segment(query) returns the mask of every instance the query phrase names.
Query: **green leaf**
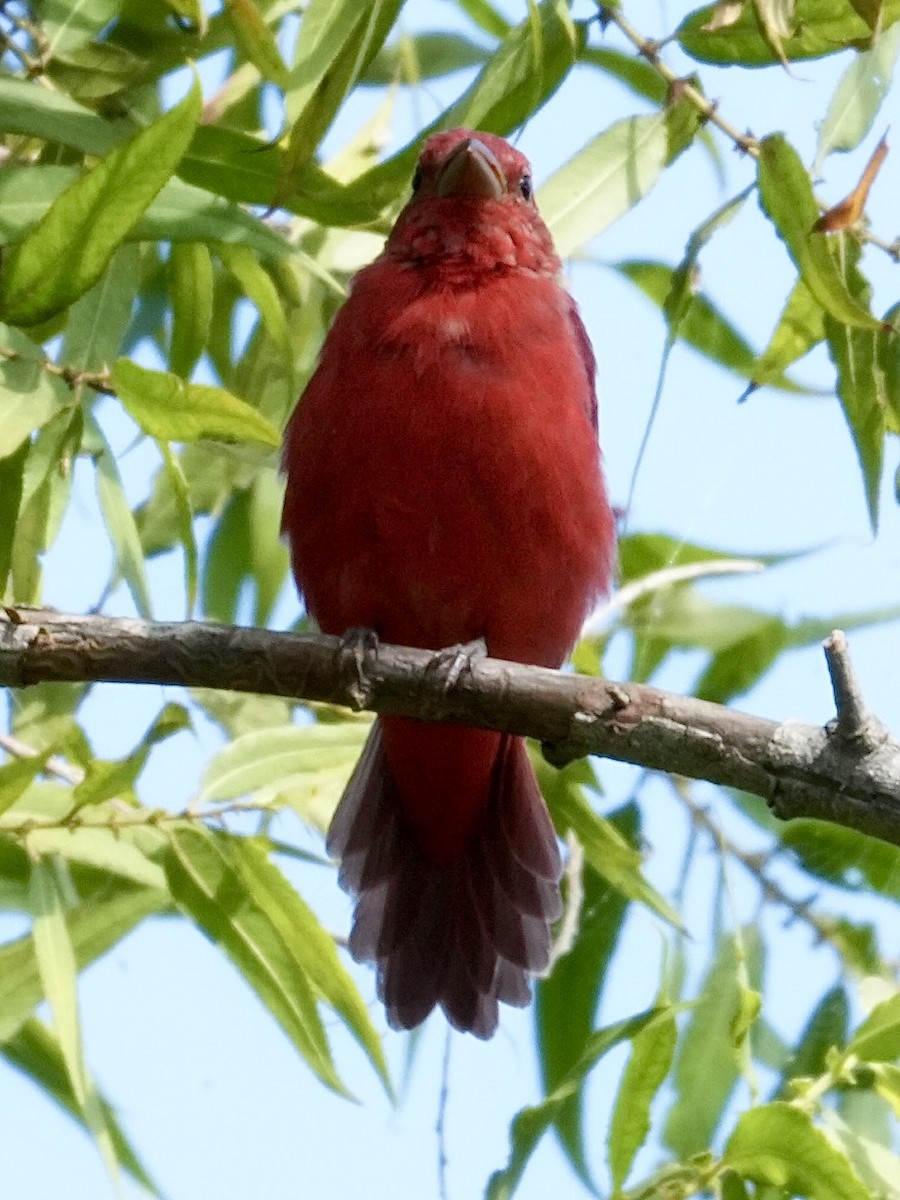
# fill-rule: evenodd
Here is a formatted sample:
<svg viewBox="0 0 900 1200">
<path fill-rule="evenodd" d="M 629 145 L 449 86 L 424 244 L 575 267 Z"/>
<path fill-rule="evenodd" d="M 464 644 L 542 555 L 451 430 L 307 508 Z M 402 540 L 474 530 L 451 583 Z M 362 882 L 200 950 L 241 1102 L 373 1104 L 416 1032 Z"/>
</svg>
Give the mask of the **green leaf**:
<svg viewBox="0 0 900 1200">
<path fill-rule="evenodd" d="M 649 100 L 656 105 L 661 106 L 665 103 L 667 95 L 667 83 L 649 63 L 630 54 L 608 48 L 586 45 L 579 54 L 579 62 L 594 66 L 621 82 L 637 95 Z"/>
<path fill-rule="evenodd" d="M 600 877 L 590 865 L 584 863 L 578 880 L 569 881 L 566 890 L 566 907 L 581 903 L 577 937 L 571 949 L 555 962 L 549 976 L 538 981 L 535 996 L 535 1019 L 540 1052 L 539 1058 L 544 1092 L 550 1094 L 577 1062 L 591 1030 L 613 952 L 619 940 L 628 904 L 624 896 Z M 584 1145 L 583 1116 L 583 1087 L 578 1087 L 558 1108 L 554 1117 L 555 1130 L 573 1168 L 587 1186 L 592 1186 Z M 639 839 L 639 809 L 632 802 L 610 817 L 611 824 L 632 844 Z M 590 768 L 584 762 L 568 766 L 562 774 L 578 773 L 582 777 L 591 777 Z"/>
<path fill-rule="evenodd" d="M 0 131 L 61 144 L 91 155 L 104 155 L 125 137 L 135 133 L 137 127 L 131 119 L 107 121 L 58 91 L 34 86 L 33 82 L 0 75 Z"/>
<path fill-rule="evenodd" d="M 179 539 L 184 550 L 185 566 L 186 617 L 190 620 L 196 606 L 198 584 L 198 549 L 194 531 L 193 516 L 189 487 L 179 459 L 171 450 L 167 443 L 158 443 L 164 462 L 166 473 L 171 485 L 171 493 L 174 503 Z"/>
<path fill-rule="evenodd" d="M 40 753 L 27 758 L 14 758 L 0 766 L 0 816 L 10 809 L 26 791 L 34 779 L 43 772 L 47 761 L 53 751 L 51 747 Z"/>
<path fill-rule="evenodd" d="M 217 248 L 218 255 L 223 264 L 239 282 L 246 295 L 256 307 L 279 349 L 289 356 L 291 351 L 289 329 L 284 310 L 284 303 L 270 275 L 257 261 L 249 247 L 224 245 Z"/>
<path fill-rule="evenodd" d="M 254 0 L 225 0 L 224 7 L 233 28 L 238 46 L 265 79 L 272 81 L 282 88 L 286 87 L 288 79 L 287 68 L 280 54 L 274 34 L 262 16 Z"/>
<path fill-rule="evenodd" d="M 379 50 L 396 19 L 403 0 L 311 0 L 304 13 L 294 61 L 286 85 L 286 113 L 291 129 L 278 196 L 293 191 L 338 110 L 364 68 Z"/>
<path fill-rule="evenodd" d="M 246 246 L 264 258 L 279 258 L 295 253 L 286 239 L 258 218 L 220 196 L 177 178 L 170 179 L 126 235 L 126 241 L 153 241 L 221 243 Z M 15 166 L 7 164 L 0 174 L 0 236 L 9 241 L 16 241 L 43 217 L 55 199 L 80 178 L 81 172 L 75 167 L 44 165 Z M 274 188 L 274 174 L 269 181 L 270 188 Z"/>
<path fill-rule="evenodd" d="M 11 565 L 14 597 L 21 603 L 37 603 L 40 586 L 40 555 L 53 541 L 71 484 L 70 458 L 80 446 L 83 427 L 82 410 L 60 412 L 44 426 L 33 441 L 24 468 L 22 479 L 22 497 L 13 538 Z"/>
<path fill-rule="evenodd" d="M 669 1072 L 677 1040 L 677 1028 L 673 1013 L 669 1013 L 640 1031 L 633 1039 L 631 1054 L 622 1077 L 611 1119 L 608 1140 L 608 1154 L 614 1194 L 618 1193 L 628 1176 L 637 1153 L 646 1139 L 650 1126 L 650 1106 L 659 1088 Z"/>
<path fill-rule="evenodd" d="M 574 63 L 585 41 L 583 26 L 573 24 L 565 0 L 542 0 L 528 17 L 509 31 L 472 84 L 460 98 L 399 153 L 360 176 L 344 189 L 341 199 L 342 209 L 351 204 L 360 210 L 367 204 L 370 213 L 369 220 L 387 205 L 395 202 L 408 186 L 419 152 L 422 139 L 438 129 L 459 125 L 492 130 L 501 134 L 508 134 L 532 115 L 555 91 Z M 343 210 L 340 223 L 347 223 Z"/>
<path fill-rule="evenodd" d="M 825 337 L 825 312 L 800 276 L 791 290 L 768 345 L 753 367 L 751 374 L 754 384 L 765 385 L 782 376 L 785 369 L 807 353 Z"/>
<path fill-rule="evenodd" d="M 488 56 L 486 49 L 463 35 L 449 32 L 425 33 L 401 36 L 393 45 L 382 48 L 369 64 L 359 81 L 362 86 L 386 86 L 399 79 L 414 83 L 441 77 L 455 71 L 482 65 Z"/>
<path fill-rule="evenodd" d="M 778 1101 L 743 1113 L 726 1147 L 722 1163 L 743 1178 L 761 1185 L 769 1185 L 815 1200 L 871 1200 L 870 1194 L 853 1171 L 846 1157 L 836 1149 L 824 1134 L 813 1125 L 809 1114 L 787 1103 Z"/>
<path fill-rule="evenodd" d="M 676 31 L 676 39 L 685 53 L 699 61 L 719 65 L 735 64 L 746 67 L 764 66 L 779 62 L 778 55 L 761 31 L 754 4 L 746 3 L 736 12 L 735 18 L 718 26 L 714 20 L 717 5 L 710 5 L 697 10 L 686 17 Z M 847 48 L 866 49 L 872 44 L 872 30 L 863 18 L 852 11 L 846 0 L 796 0 L 791 35 L 781 40 L 781 48 L 788 61 L 798 61 L 837 53 Z M 882 27 L 886 29 L 900 18 L 900 0 L 885 0 Z"/>
<path fill-rule="evenodd" d="M 558 253 L 565 258 L 623 215 L 650 191 L 661 175 L 668 158 L 668 133 L 665 113 L 623 119 L 590 141 L 540 188 L 537 199 L 540 210 L 552 233 Z"/>
<path fill-rule="evenodd" d="M 555 1119 L 560 1107 L 581 1084 L 587 1074 L 606 1053 L 622 1042 L 633 1038 L 645 1028 L 658 1021 L 670 1019 L 670 1009 L 660 1011 L 653 1009 L 606 1027 L 591 1034 L 584 1046 L 580 1059 L 550 1095 L 537 1105 L 524 1108 L 515 1116 L 510 1128 L 511 1153 L 508 1165 L 491 1176 L 485 1194 L 486 1200 L 506 1200 L 513 1195 L 521 1179 L 528 1161 L 542 1136 Z"/>
<path fill-rule="evenodd" d="M 825 994 L 810 1016 L 789 1061 L 785 1066 L 775 1098 L 790 1098 L 790 1085 L 792 1080 L 799 1077 L 813 1077 L 821 1075 L 826 1069 L 829 1052 L 835 1048 L 842 1050 L 847 1041 L 849 1006 L 846 992 L 843 986 L 837 985 Z"/>
<path fill-rule="evenodd" d="M 886 401 L 883 378 L 878 359 L 880 331 L 852 328 L 825 315 L 825 331 L 830 353 L 838 374 L 838 393 L 861 467 L 869 516 L 873 533 L 877 531 L 880 484 L 882 476 Z M 858 268 L 861 246 L 848 234 L 840 234 L 830 239 L 836 264 L 843 282 L 849 293 L 868 305 L 871 289 Z"/>
<path fill-rule="evenodd" d="M 119 0 L 43 0 L 40 12 L 41 29 L 45 39 L 44 52 L 49 59 L 66 54 L 95 39 L 117 14 L 120 7 Z"/>
<path fill-rule="evenodd" d="M 71 403 L 71 394 L 63 380 L 47 371 L 44 350 L 19 330 L 0 324 L 0 459 L 8 457 L 36 430 L 48 423 L 65 406 Z"/>
<path fill-rule="evenodd" d="M 66 922 L 63 894 L 54 862 L 41 858 L 33 865 L 29 893 L 29 902 L 33 917 L 32 934 L 37 965 L 43 991 L 50 1008 L 62 1058 L 72 1091 L 85 1116 L 86 1123 L 97 1144 L 113 1183 L 118 1180 L 118 1166 L 112 1141 L 104 1123 L 102 1109 L 84 1060 L 77 993 L 77 968 L 74 950 Z"/>
<path fill-rule="evenodd" d="M 188 144 L 199 115 L 201 99 L 197 83 L 183 102 L 120 146 L 65 190 L 53 203 L 39 224 L 9 253 L 0 276 L 0 309 L 7 321 L 23 325 L 34 324 L 67 307 L 99 279 L 114 252 L 176 168 Z"/>
<path fill-rule="evenodd" d="M 267 916 L 299 968 L 305 973 L 316 992 L 340 1017 L 370 1060 L 386 1089 L 390 1092 L 390 1081 L 381 1041 L 372 1025 L 366 1005 L 340 960 L 334 940 L 276 867 L 269 861 L 259 844 L 243 838 L 229 840 L 232 860 L 254 901 Z"/>
<path fill-rule="evenodd" d="M 147 856 L 127 830 L 119 832 L 109 827 L 93 828 L 86 826 L 71 828 L 36 828 L 29 833 L 29 847 L 36 853 L 42 855 L 56 855 L 65 860 L 85 864 L 159 892 L 165 892 L 166 882 L 163 870 Z M 157 835 L 153 840 L 157 842 L 163 835 Z"/>
<path fill-rule="evenodd" d="M 715 307 L 703 294 L 693 293 L 678 326 L 678 337 L 712 361 L 748 380 L 757 380 L 759 372 L 759 362 L 751 347 L 739 332 Z M 628 260 L 613 264 L 613 268 L 631 281 L 650 299 L 662 309 L 671 293 L 676 276 L 675 270 L 666 264 L 644 260 Z M 775 389 L 796 393 L 808 390 L 784 376 L 782 372 L 773 372 L 764 381 Z"/>
<path fill-rule="evenodd" d="M 855 149 L 870 130 L 883 101 L 890 88 L 900 43 L 900 24 L 896 24 L 881 35 L 870 50 L 856 54 L 838 84 L 823 122 L 819 127 L 818 142 L 813 174 L 817 174 L 826 157 L 835 151 L 846 152 Z"/>
<path fill-rule="evenodd" d="M 77 371 L 102 371 L 117 357 L 131 319 L 132 310 L 140 282 L 140 253 L 137 245 L 122 245 L 115 253 L 108 267 L 98 282 L 72 305 L 67 318 L 64 346 L 60 358 L 65 365 Z"/>
<path fill-rule="evenodd" d="M 316 1002 L 316 991 L 303 962 L 298 960 L 295 942 L 285 942 L 282 932 L 239 871 L 239 862 L 227 836 L 216 836 L 204 828 L 185 824 L 172 826 L 165 866 L 169 887 L 179 906 L 213 942 L 218 943 L 284 1030 L 294 1046 L 320 1080 L 339 1094 L 348 1095 L 336 1072 Z"/>
<path fill-rule="evenodd" d="M 95 896 L 68 911 L 66 920 L 77 966 L 79 971 L 99 957 L 123 938 L 145 917 L 167 907 L 168 899 L 165 894 L 149 889 L 129 887 L 107 893 L 102 897 Z M 28 935 L 0 946 L 0 1043 L 19 1029 L 43 995 L 32 936 Z"/>
<path fill-rule="evenodd" d="M 780 617 L 771 617 L 768 621 L 763 618 L 756 630 L 719 651 L 702 674 L 694 689 L 697 698 L 724 705 L 750 690 L 777 660 L 789 643 L 788 631 Z"/>
<path fill-rule="evenodd" d="M 237 737 L 213 758 L 204 773 L 198 803 L 225 802 L 252 794 L 260 805 L 286 801 L 307 820 L 322 830 L 326 827 L 361 751 L 369 730 L 369 723 L 353 721 L 330 725 L 320 724 L 257 729 Z"/>
<path fill-rule="evenodd" d="M 17 520 L 22 499 L 24 470 L 30 447 L 28 441 L 23 441 L 19 448 L 10 455 L 0 458 L 0 600 L 4 596 L 12 562 L 12 552 Z"/>
<path fill-rule="evenodd" d="M 665 1143 L 684 1160 L 709 1146 L 739 1075 L 734 1023 L 740 1012 L 744 987 L 741 979 L 742 963 L 734 934 L 720 936 L 716 951 L 682 1040 L 675 1069 L 675 1101 L 668 1115 L 664 1132 Z M 762 945 L 757 930 L 747 927 L 741 931 L 741 938 L 749 955 L 750 981 L 757 988 L 761 972 Z"/>
<path fill-rule="evenodd" d="M 169 367 L 173 373 L 187 379 L 190 375 L 206 345 L 212 317 L 214 279 L 212 258 L 206 246 L 199 243 L 172 244 L 167 266 L 167 275 L 172 312 L 172 331 L 169 358 Z"/>
<path fill-rule="evenodd" d="M 564 786 L 544 790 L 556 826 L 561 835 L 571 830 L 583 848 L 586 860 L 601 877 L 628 899 L 645 905 L 676 929 L 682 928 L 678 914 L 646 879 L 640 869 L 641 856 L 611 823 L 594 812 L 589 805 L 581 787 L 566 781 Z"/>
<path fill-rule="evenodd" d="M 865 1061 L 878 1062 L 890 1062 L 900 1058 L 900 994 L 877 1005 L 857 1029 L 847 1047 L 847 1054 L 854 1054 Z"/>
<path fill-rule="evenodd" d="M 830 251 L 828 236 L 812 231 L 819 214 L 808 175 L 798 155 L 781 134 L 768 136 L 760 145 L 759 168 L 760 202 L 763 210 L 773 223 L 809 290 L 821 306 L 836 320 L 854 328 L 876 330 L 881 325 L 848 289 Z"/>
<path fill-rule="evenodd" d="M 0 1054 L 8 1064 L 18 1070 L 66 1112 L 87 1129 L 84 1111 L 73 1091 L 65 1069 L 65 1065 L 58 1040 L 37 1018 L 29 1018 L 15 1034 L 0 1044 Z M 109 1131 L 116 1159 L 135 1181 L 154 1195 L 158 1195 L 158 1189 L 150 1178 L 118 1123 L 112 1106 L 100 1096 L 99 1100 L 104 1125 Z"/>
<path fill-rule="evenodd" d="M 132 417 L 146 433 L 159 440 L 189 442 L 204 438 L 238 442 L 247 441 L 274 448 L 280 445 L 281 439 L 277 431 L 256 409 L 223 389 L 208 385 L 186 383 L 174 374 L 146 369 L 127 359 L 119 358 L 113 367 L 112 383 L 121 401 Z"/>
<path fill-rule="evenodd" d="M 131 594 L 140 615 L 146 619 L 151 619 L 151 599 L 141 544 L 131 507 L 127 499 L 112 449 L 99 427 L 91 420 L 92 431 L 100 447 L 95 459 L 95 474 L 97 495 L 116 557 L 117 566 Z"/>
</svg>

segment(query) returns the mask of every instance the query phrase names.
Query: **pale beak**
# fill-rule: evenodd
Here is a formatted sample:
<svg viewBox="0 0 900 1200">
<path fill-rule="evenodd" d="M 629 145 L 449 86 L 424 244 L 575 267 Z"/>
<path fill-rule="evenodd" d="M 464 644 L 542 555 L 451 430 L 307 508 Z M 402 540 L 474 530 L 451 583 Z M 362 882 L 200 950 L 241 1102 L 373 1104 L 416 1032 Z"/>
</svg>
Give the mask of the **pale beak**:
<svg viewBox="0 0 900 1200">
<path fill-rule="evenodd" d="M 437 192 L 440 197 L 460 196 L 465 197 L 499 200 L 507 189 L 506 177 L 497 158 L 485 144 L 476 138 L 471 138 L 464 141 L 454 149 L 442 165 L 437 182 Z"/>
</svg>

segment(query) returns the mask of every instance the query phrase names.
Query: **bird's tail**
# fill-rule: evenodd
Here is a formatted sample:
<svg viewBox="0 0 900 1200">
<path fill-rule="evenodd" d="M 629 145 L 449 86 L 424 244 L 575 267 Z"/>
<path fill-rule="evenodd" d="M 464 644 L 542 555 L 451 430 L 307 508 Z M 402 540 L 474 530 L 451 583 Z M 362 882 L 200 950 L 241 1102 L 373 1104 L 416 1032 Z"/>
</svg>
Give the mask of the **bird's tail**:
<svg viewBox="0 0 900 1200">
<path fill-rule="evenodd" d="M 381 720 L 377 720 L 327 835 L 329 852 L 341 858 L 340 883 L 358 897 L 349 946 L 355 960 L 375 962 L 379 993 L 393 1028 L 409 1029 L 417 1025 L 439 1004 L 454 1028 L 490 1038 L 498 1024 L 498 1002 L 524 1007 L 530 1000 L 529 976 L 544 969 L 549 962 L 550 923 L 560 915 L 560 856 L 556 837 L 522 739 L 503 734 L 490 778 L 489 795 L 461 851 L 447 863 L 436 863 L 425 851 L 403 807 L 385 752 Z"/>
</svg>

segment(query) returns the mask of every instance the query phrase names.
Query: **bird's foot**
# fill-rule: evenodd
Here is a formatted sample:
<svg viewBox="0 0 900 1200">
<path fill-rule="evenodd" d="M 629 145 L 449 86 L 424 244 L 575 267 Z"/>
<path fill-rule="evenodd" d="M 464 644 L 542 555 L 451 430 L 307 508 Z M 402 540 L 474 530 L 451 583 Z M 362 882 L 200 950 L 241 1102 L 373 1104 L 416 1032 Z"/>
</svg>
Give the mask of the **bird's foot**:
<svg viewBox="0 0 900 1200">
<path fill-rule="evenodd" d="M 379 640 L 376 631 L 365 627 L 354 627 L 345 631 L 336 650 L 337 669 L 345 683 L 345 688 L 350 707 L 356 711 L 364 709 L 367 705 L 371 696 L 372 685 L 369 676 L 369 665 L 377 656 Z"/>
<path fill-rule="evenodd" d="M 484 638 L 479 638 L 467 643 L 454 645 L 435 652 L 426 669 L 426 677 L 432 678 L 436 677 L 441 680 L 444 694 L 448 693 L 454 687 L 465 672 L 470 670 L 475 663 L 487 657 L 487 646 Z"/>
</svg>

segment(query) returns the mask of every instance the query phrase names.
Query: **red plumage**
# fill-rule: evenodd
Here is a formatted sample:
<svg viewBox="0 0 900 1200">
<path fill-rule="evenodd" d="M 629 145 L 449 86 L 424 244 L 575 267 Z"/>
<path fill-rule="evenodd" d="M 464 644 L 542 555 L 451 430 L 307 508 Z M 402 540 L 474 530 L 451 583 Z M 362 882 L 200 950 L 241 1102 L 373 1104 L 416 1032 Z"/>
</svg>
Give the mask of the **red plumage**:
<svg viewBox="0 0 900 1200">
<path fill-rule="evenodd" d="M 283 521 L 298 585 L 324 633 L 367 627 L 387 642 L 437 649 L 482 638 L 492 656 L 553 667 L 563 663 L 593 602 L 608 589 L 614 556 L 614 524 L 601 474 L 597 442 L 593 353 L 574 303 L 558 282 L 559 262 L 533 202 L 526 158 L 495 135 L 455 130 L 430 137 L 421 156 L 414 192 L 377 260 L 359 273 L 326 339 L 319 364 L 288 426 L 284 456 L 287 484 Z M 439 1003 L 454 1026 L 486 1038 L 496 1029 L 498 1001 L 524 1006 L 529 998 L 528 976 L 548 964 L 549 923 L 560 914 L 558 844 L 521 739 L 474 729 L 379 717 L 331 826 L 328 848 L 342 857 L 341 882 L 358 896 L 350 947 L 356 959 L 377 963 L 379 991 L 393 1027 L 413 1028 Z"/>
</svg>

